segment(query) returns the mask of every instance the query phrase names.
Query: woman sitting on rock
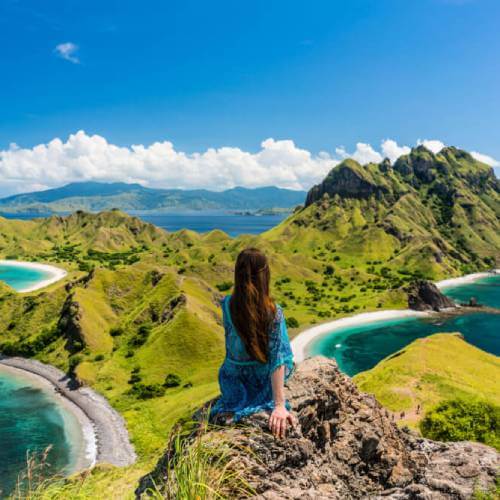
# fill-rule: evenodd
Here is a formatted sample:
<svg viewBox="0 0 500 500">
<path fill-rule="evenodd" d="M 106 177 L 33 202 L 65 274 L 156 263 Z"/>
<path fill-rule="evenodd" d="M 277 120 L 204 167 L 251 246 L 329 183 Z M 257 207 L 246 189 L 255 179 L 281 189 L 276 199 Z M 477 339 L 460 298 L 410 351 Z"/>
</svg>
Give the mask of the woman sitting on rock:
<svg viewBox="0 0 500 500">
<path fill-rule="evenodd" d="M 270 413 L 269 426 L 274 435 L 281 438 L 285 436 L 288 424 L 293 424 L 293 418 L 289 411 L 289 405 L 284 396 L 284 384 L 292 372 L 293 366 L 293 358 L 282 308 L 277 305 L 269 295 L 270 271 L 266 256 L 256 248 L 248 248 L 239 254 L 235 268 L 234 294 L 224 298 L 222 303 L 225 334 L 226 356 L 219 372 L 219 380 L 221 396 L 212 409 L 212 417 L 229 417 L 229 421 L 237 422 L 243 417 L 265 410 Z"/>
</svg>

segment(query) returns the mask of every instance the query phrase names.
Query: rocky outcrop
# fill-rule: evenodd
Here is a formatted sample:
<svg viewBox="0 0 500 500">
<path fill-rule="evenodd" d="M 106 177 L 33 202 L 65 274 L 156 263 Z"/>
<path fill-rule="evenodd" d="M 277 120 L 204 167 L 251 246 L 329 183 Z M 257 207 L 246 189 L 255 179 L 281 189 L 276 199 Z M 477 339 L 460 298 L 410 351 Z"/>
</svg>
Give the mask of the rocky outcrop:
<svg viewBox="0 0 500 500">
<path fill-rule="evenodd" d="M 455 303 L 440 292 L 436 285 L 431 282 L 424 280 L 417 280 L 410 284 L 408 288 L 406 289 L 408 297 L 408 307 L 413 310 L 424 311 L 430 310 L 437 311 L 448 308 L 452 308 L 455 307 Z"/>
<path fill-rule="evenodd" d="M 368 177 L 359 164 L 352 160 L 346 160 L 331 170 L 322 183 L 315 186 L 308 192 L 305 205 L 306 207 L 322 199 L 326 193 L 331 197 L 337 194 L 343 197 L 352 198 L 367 198 L 373 195 L 383 194 L 387 192 L 387 187 L 376 184 Z"/>
<path fill-rule="evenodd" d="M 70 292 L 62 308 L 57 327 L 59 332 L 66 338 L 66 348 L 69 352 L 74 353 L 82 350 L 85 344 L 81 323 L 82 314 L 80 304 L 75 300 L 74 295 Z"/>
<path fill-rule="evenodd" d="M 441 443 L 430 441 L 398 428 L 384 408 L 371 396 L 360 392 L 352 381 L 338 370 L 335 361 L 320 357 L 306 360 L 299 365 L 287 388 L 287 396 L 299 422 L 285 440 L 275 440 L 267 429 L 268 416 L 262 414 L 249 417 L 243 426 L 229 427 L 222 431 L 216 430 L 207 438 L 220 439 L 221 435 L 234 445 L 235 458 L 255 492 L 255 498 L 268 499 L 332 500 L 367 499 L 469 499 L 475 488 L 488 489 L 494 482 L 500 456 L 494 449 L 475 443 Z M 169 449 L 152 476 L 144 478 L 137 492 L 141 496 L 153 478 L 158 485 L 166 474 L 166 466 L 173 452 Z"/>
</svg>

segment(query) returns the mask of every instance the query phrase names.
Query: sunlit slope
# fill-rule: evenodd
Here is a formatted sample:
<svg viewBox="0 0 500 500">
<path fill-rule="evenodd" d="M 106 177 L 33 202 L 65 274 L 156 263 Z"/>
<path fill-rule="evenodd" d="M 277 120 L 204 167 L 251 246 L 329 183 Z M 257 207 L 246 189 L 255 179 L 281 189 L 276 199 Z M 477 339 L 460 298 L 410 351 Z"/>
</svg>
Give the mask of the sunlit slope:
<svg viewBox="0 0 500 500">
<path fill-rule="evenodd" d="M 471 398 L 485 400 L 500 406 L 500 358 L 479 349 L 465 342 L 460 334 L 446 334 L 442 333 L 416 340 L 405 348 L 381 361 L 372 369 L 357 375 L 353 378 L 360 389 L 366 392 L 374 394 L 381 404 L 395 412 L 405 412 L 404 422 L 414 425 L 427 411 L 443 400 L 458 398 Z M 417 414 L 417 408 L 420 404 L 420 410 Z"/>
</svg>

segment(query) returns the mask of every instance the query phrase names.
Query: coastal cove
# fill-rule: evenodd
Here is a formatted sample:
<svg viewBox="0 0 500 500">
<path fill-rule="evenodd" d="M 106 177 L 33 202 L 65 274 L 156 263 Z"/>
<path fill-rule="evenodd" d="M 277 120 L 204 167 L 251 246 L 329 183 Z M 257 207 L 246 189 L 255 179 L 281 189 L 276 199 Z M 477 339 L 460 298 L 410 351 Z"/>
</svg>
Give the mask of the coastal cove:
<svg viewBox="0 0 500 500">
<path fill-rule="evenodd" d="M 67 474 L 93 465 L 95 458 L 94 447 L 95 439 L 91 423 L 79 409 L 68 400 L 54 391 L 54 387 L 46 380 L 29 372 L 0 364 L 0 498 L 12 491 L 20 474 L 26 470 L 27 453 L 38 458 L 50 447 L 47 459 L 49 466 L 46 474 Z"/>
<path fill-rule="evenodd" d="M 459 332 L 463 334 L 466 341 L 485 351 L 500 356 L 500 315 L 474 311 L 457 314 L 442 314 L 403 310 L 395 310 L 361 314 L 316 326 L 300 333 L 292 342 L 293 351 L 298 361 L 314 355 L 323 355 L 331 358 L 335 358 L 341 370 L 351 376 L 371 368 L 383 359 L 398 351 L 416 339 L 440 332 Z M 470 297 L 476 297 L 481 304 L 492 307 L 500 308 L 500 275 L 489 275 L 482 273 L 437 283 L 443 293 L 457 302 L 468 301 Z"/>
<path fill-rule="evenodd" d="M 23 293 L 35 291 L 50 285 L 60 280 L 66 276 L 67 272 L 63 269 L 50 265 L 12 260 L 0 260 L 0 280 L 18 292 Z"/>
<path fill-rule="evenodd" d="M 26 452 L 41 454 L 50 444 L 52 448 L 49 457 L 52 465 L 51 472 L 66 474 L 86 469 L 98 463 L 105 463 L 121 466 L 126 466 L 134 463 L 137 457 L 131 444 L 123 417 L 111 407 L 105 398 L 88 387 L 72 389 L 68 388 L 68 379 L 63 372 L 54 367 L 35 360 L 12 357 L 0 358 L 0 393 L 6 410 L 0 420 L 0 450 L 5 450 L 6 456 L 0 456 L 0 493 L 6 493 L 14 486 L 18 476 L 26 467 Z M 11 439 L 15 439 L 16 447 L 12 446 Z"/>
</svg>

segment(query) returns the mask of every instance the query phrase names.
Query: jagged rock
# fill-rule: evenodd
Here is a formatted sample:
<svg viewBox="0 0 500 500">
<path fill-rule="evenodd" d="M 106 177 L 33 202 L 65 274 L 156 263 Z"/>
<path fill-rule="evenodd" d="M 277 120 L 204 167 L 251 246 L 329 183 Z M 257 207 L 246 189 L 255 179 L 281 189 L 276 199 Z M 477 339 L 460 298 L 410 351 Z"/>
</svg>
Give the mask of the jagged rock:
<svg viewBox="0 0 500 500">
<path fill-rule="evenodd" d="M 454 302 L 440 292 L 436 285 L 431 282 L 424 280 L 418 280 L 408 285 L 410 286 L 406 289 L 408 296 L 408 305 L 410 309 L 421 311 L 430 310 L 438 311 L 442 309 L 451 308 L 455 307 Z"/>
<path fill-rule="evenodd" d="M 417 436 L 409 431 L 399 429 L 391 420 L 386 410 L 371 396 L 360 392 L 350 378 L 340 372 L 334 360 L 316 356 L 301 363 L 288 384 L 287 395 L 299 423 L 285 440 L 275 440 L 267 428 L 268 416 L 264 414 L 255 415 L 247 419 L 242 426 L 214 430 L 206 438 L 218 440 L 222 437 L 233 444 L 236 461 L 260 499 L 298 499 L 302 500 L 339 499 L 469 499 L 475 488 L 487 489 L 493 484 L 500 457 L 496 450 L 480 444 L 466 442 L 454 443 L 438 443 Z M 173 450 L 169 448 L 153 474 L 144 477 L 137 491 L 138 497 L 145 492 L 152 479 L 158 484 L 165 475 L 165 468 L 172 456 Z"/>
<path fill-rule="evenodd" d="M 63 334 L 66 339 L 66 349 L 72 353 L 80 351 L 84 347 L 85 343 L 81 323 L 81 312 L 80 305 L 74 298 L 73 294 L 69 294 L 64 304 L 63 305 L 57 327 L 60 333 Z"/>
<path fill-rule="evenodd" d="M 375 183 L 364 174 L 361 166 L 356 162 L 352 160 L 346 160 L 331 171 L 322 183 L 315 186 L 308 192 L 305 205 L 306 207 L 318 201 L 323 200 L 323 196 L 327 194 L 331 197 L 337 194 L 348 197 L 357 198 L 367 198 L 373 195 L 380 195 L 388 192 L 387 187 Z"/>
</svg>

